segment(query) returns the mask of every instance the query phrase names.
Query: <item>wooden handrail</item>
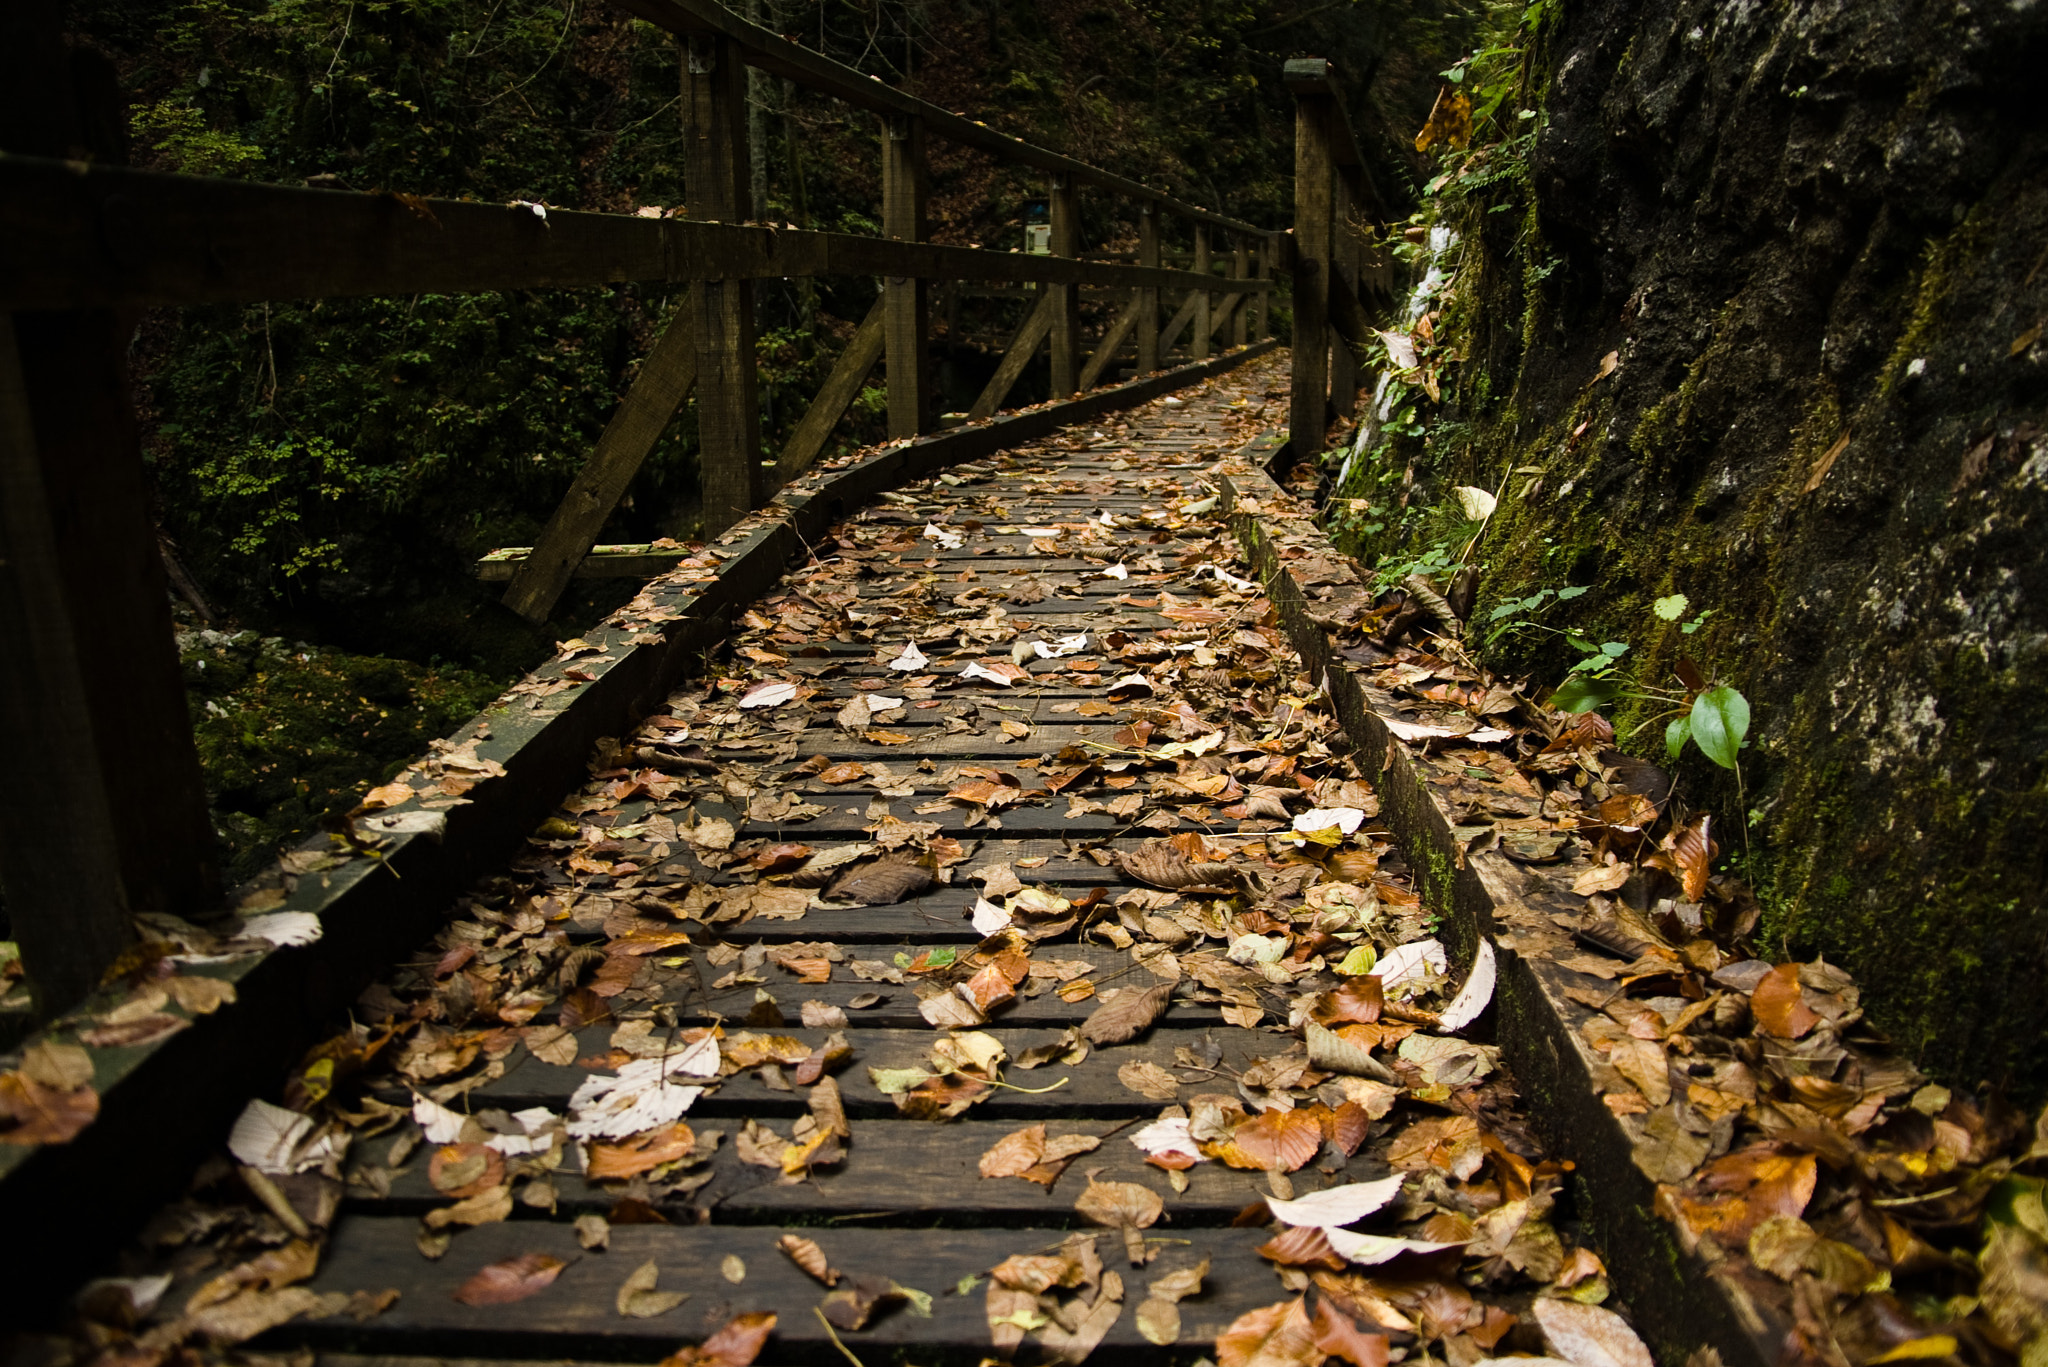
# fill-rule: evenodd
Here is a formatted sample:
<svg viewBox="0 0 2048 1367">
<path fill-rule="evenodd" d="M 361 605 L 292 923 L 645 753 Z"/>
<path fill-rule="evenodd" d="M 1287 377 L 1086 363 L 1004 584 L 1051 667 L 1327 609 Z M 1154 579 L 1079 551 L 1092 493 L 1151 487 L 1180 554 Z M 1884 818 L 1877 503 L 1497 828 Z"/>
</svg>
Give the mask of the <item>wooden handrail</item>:
<svg viewBox="0 0 2048 1367">
<path fill-rule="evenodd" d="M 929 133 L 1081 183 L 1156 205 L 1183 218 L 1251 236 L 1264 237 L 1269 230 L 1185 202 L 1153 188 L 1011 136 L 899 90 L 745 20 L 713 0 L 613 0 L 621 8 L 676 34 L 711 33 L 733 40 L 750 66 L 812 87 L 852 105 L 882 114 L 909 115 L 921 120 Z"/>
<path fill-rule="evenodd" d="M 310 189 L 191 177 L 0 153 L 0 309 L 41 309 L 133 304 L 186 304 L 516 288 L 585 287 L 639 280 L 766 279 L 839 274 L 1129 287 L 1149 285 L 1226 290 L 1267 288 L 1184 271 L 827 233 L 547 209 L 544 217 L 525 206 Z"/>
</svg>

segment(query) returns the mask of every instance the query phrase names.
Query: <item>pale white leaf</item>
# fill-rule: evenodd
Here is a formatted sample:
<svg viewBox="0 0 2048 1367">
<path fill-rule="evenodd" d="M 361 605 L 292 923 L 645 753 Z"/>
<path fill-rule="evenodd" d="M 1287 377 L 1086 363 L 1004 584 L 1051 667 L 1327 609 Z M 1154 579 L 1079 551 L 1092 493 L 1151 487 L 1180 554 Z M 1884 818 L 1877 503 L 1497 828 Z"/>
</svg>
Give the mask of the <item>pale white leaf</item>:
<svg viewBox="0 0 2048 1367">
<path fill-rule="evenodd" d="M 1334 1228 L 1351 1224 L 1383 1208 L 1398 1195 L 1405 1180 L 1405 1174 L 1397 1173 L 1379 1181 L 1346 1184 L 1291 1200 L 1283 1200 L 1268 1196 L 1266 1201 L 1274 1216 L 1288 1225 Z"/>
<path fill-rule="evenodd" d="M 1009 926 L 1012 920 L 1011 913 L 983 898 L 978 897 L 972 915 L 972 924 L 977 933 L 985 937 L 995 934 Z"/>
<path fill-rule="evenodd" d="M 1441 726 L 1406 722 L 1396 718 L 1383 718 L 1383 723 L 1392 734 L 1403 741 L 1414 741 L 1457 736 L 1461 734 L 1453 728 Z"/>
<path fill-rule="evenodd" d="M 1655 1367 L 1654 1359 L 1645 1345 L 1621 1316 L 1604 1308 L 1561 1299 L 1540 1298 L 1532 1304 L 1532 1313 L 1553 1351 L 1577 1367 Z"/>
<path fill-rule="evenodd" d="M 1452 490 L 1469 521 L 1483 521 L 1489 518 L 1497 508 L 1497 501 L 1492 493 L 1484 489 L 1472 486 L 1457 486 Z"/>
<path fill-rule="evenodd" d="M 1490 940 L 1482 937 L 1467 981 L 1454 999 L 1443 1011 L 1440 1017 L 1443 1029 L 1453 1031 L 1462 1029 L 1478 1017 L 1490 1003 L 1495 989 L 1497 972 L 1495 950 Z"/>
<path fill-rule="evenodd" d="M 889 663 L 888 668 L 895 671 L 913 673 L 923 670 L 928 665 L 928 659 L 918 648 L 914 641 L 906 644 L 901 654 Z"/>
<path fill-rule="evenodd" d="M 964 535 L 929 523 L 923 529 L 923 539 L 935 541 L 944 549 L 958 549 L 964 542 Z"/>
<path fill-rule="evenodd" d="M 971 662 L 961 669 L 961 678 L 985 680 L 997 686 L 1007 688 L 1012 681 L 1009 677 L 989 669 L 977 662 Z"/>
<path fill-rule="evenodd" d="M 250 1102 L 235 1122 L 228 1143 L 231 1153 L 243 1164 L 266 1174 L 283 1175 L 297 1171 L 293 1160 L 300 1145 L 311 1133 L 314 1123 L 309 1117 L 258 1099 Z"/>
<path fill-rule="evenodd" d="M 1352 1263 L 1369 1266 L 1384 1263 L 1404 1253 L 1430 1253 L 1461 1246 L 1467 1241 L 1441 1242 L 1357 1233 L 1343 1229 L 1325 1229 L 1324 1234 L 1334 1251 Z"/>
<path fill-rule="evenodd" d="M 758 684 L 748 690 L 738 701 L 738 706 L 743 709 L 755 709 L 776 707 L 791 702 L 795 697 L 798 688 L 795 683 L 780 681 L 771 681 Z"/>
<path fill-rule="evenodd" d="M 263 939 L 275 947 L 299 946 L 314 943 L 320 939 L 323 932 L 319 917 L 313 913 L 300 911 L 282 911 L 243 917 L 241 937 Z"/>
<path fill-rule="evenodd" d="M 1293 828 L 1296 832 L 1304 834 L 1335 827 L 1347 836 L 1356 832 L 1366 816 L 1362 809 L 1347 807 L 1328 808 L 1315 808 L 1294 817 Z"/>
<path fill-rule="evenodd" d="M 414 1120 L 422 1126 L 427 1142 L 438 1145 L 458 1142 L 468 1117 L 424 1096 L 416 1096 L 412 1111 Z"/>
<path fill-rule="evenodd" d="M 1099 576 L 1104 579 L 1115 580 L 1128 580 L 1130 571 L 1120 562 L 1103 570 Z"/>
<path fill-rule="evenodd" d="M 1448 961 L 1443 945 L 1436 938 L 1427 938 L 1396 947 L 1381 958 L 1371 974 L 1380 978 L 1383 992 L 1390 994 L 1399 986 L 1423 978 L 1426 970 L 1433 970 L 1440 975 L 1448 973 Z"/>
<path fill-rule="evenodd" d="M 1192 1138 L 1189 1119 L 1182 1117 L 1155 1121 L 1134 1133 L 1130 1138 L 1132 1143 L 1142 1151 L 1152 1156 L 1183 1155 L 1200 1160 L 1202 1156 L 1196 1141 Z"/>
</svg>

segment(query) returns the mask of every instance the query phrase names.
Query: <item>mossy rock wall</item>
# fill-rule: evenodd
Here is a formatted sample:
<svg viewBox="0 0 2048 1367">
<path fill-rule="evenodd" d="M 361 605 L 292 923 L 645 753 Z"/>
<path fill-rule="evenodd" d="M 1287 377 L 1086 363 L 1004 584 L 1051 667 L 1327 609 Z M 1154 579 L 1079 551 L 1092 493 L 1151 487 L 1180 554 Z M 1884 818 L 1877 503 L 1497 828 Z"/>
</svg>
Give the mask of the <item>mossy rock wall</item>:
<svg viewBox="0 0 2048 1367">
<path fill-rule="evenodd" d="M 2037 75 L 2048 52 L 2048 6 L 1999 0 L 1683 3 L 1678 0 L 1567 0 L 1547 32 L 1532 96 L 1543 118 L 1517 204 L 1468 206 L 1462 366 L 1445 412 L 1472 440 L 1438 459 L 1433 478 L 1492 487 L 1521 465 L 1490 536 L 1489 602 L 1568 581 L 1594 590 L 1570 605 L 1579 627 L 1643 635 L 1650 599 L 1679 591 L 1717 613 L 1689 643 L 1756 705 L 1745 792 L 1694 756 L 1681 775 L 1689 799 L 1722 812 L 1721 844 L 1742 851 L 1735 813 L 1746 809 L 1769 946 L 1850 966 L 1876 1024 L 1952 1081 L 1993 1080 L 2035 1100 L 2048 1091 L 2041 992 L 2048 981 L 2048 765 L 2048 340 L 2048 122 L 2040 118 Z M 1610 349 L 1620 368 L 1593 382 Z"/>
</svg>

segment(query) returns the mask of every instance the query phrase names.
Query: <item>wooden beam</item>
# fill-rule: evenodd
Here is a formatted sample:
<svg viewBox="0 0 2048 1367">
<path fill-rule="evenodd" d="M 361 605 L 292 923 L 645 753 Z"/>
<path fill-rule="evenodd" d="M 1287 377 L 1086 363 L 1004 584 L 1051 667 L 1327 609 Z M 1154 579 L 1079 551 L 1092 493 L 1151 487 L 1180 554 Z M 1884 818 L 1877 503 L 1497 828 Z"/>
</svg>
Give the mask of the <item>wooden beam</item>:
<svg viewBox="0 0 2048 1367">
<path fill-rule="evenodd" d="M 752 281 L 744 279 L 702 280 L 689 296 L 698 376 L 697 407 L 702 488 L 702 526 L 707 537 L 723 531 L 765 501 L 759 423 Z M 733 223 L 745 217 L 749 191 L 745 126 L 745 68 L 735 44 L 727 38 L 699 33 L 688 38 L 683 64 L 683 112 L 687 205 L 694 217 Z"/>
<path fill-rule="evenodd" d="M 881 296 L 886 309 L 885 329 L 887 362 L 888 434 L 892 440 L 919 435 L 933 427 L 934 416 L 927 353 L 929 330 L 927 284 L 911 275 L 893 275 L 885 277 Z M 883 235 L 899 241 L 922 241 L 926 234 L 927 171 L 921 120 L 909 115 L 894 114 L 883 117 Z"/>
<path fill-rule="evenodd" d="M 1014 335 L 996 371 L 968 411 L 969 422 L 984 420 L 994 415 L 1044 339 L 1052 329 L 1054 317 L 1060 305 L 1049 289 L 1031 310 Z"/>
<path fill-rule="evenodd" d="M 1212 339 L 1228 327 L 1233 331 L 1241 331 L 1245 313 L 1240 307 L 1241 301 L 1247 296 L 1233 295 L 1226 297 L 1222 305 L 1214 310 L 1210 326 L 1210 331 Z"/>
<path fill-rule="evenodd" d="M 1207 359 L 1211 351 L 1213 294 L 1207 288 L 1195 291 L 1196 306 L 1193 321 L 1193 334 L 1191 344 L 1191 357 L 1198 360 Z M 1194 229 L 1194 271 L 1206 277 L 1211 274 L 1212 266 L 1208 230 L 1205 225 L 1195 224 Z"/>
<path fill-rule="evenodd" d="M 876 302 L 841 355 L 797 425 L 777 462 L 776 475 L 782 484 L 796 478 L 813 464 L 840 420 L 860 392 L 874 366 L 884 356 L 887 301 L 883 297 Z"/>
<path fill-rule="evenodd" d="M 1052 310 L 1050 321 L 1051 399 L 1064 402 L 1078 392 L 1079 352 L 1079 291 L 1072 285 L 1058 284 L 1047 287 Z M 1069 259 L 1078 257 L 1080 248 L 1079 203 L 1078 189 L 1071 177 L 1056 177 L 1050 191 L 1051 255 Z"/>
<path fill-rule="evenodd" d="M 63 1009 L 85 995 L 132 937 L 113 810 L 87 705 L 84 676 L 34 431 L 30 395 L 23 375 L 13 321 L 0 314 L 0 636 L 9 642 L 10 665 L 0 672 L 0 741 L 12 780 L 0 785 L 0 883 L 4 883 L 13 937 L 19 942 L 40 1017 Z"/>
<path fill-rule="evenodd" d="M 1297 94 L 1294 249 L 1289 440 L 1296 461 L 1311 460 L 1321 451 L 1327 430 L 1329 387 L 1327 304 L 1331 274 L 1333 168 L 1330 145 L 1328 96 Z"/>
<path fill-rule="evenodd" d="M 674 569 L 679 561 L 693 553 L 688 549 L 656 550 L 651 544 L 593 545 L 574 568 L 572 575 L 576 579 L 633 577 L 651 578 Z M 508 547 L 487 554 L 478 561 L 475 572 L 481 582 L 500 582 L 515 579 L 532 557 L 532 548 Z"/>
<path fill-rule="evenodd" d="M 528 556 L 520 564 L 502 601 L 517 614 L 536 624 L 545 621 L 644 462 L 695 382 L 694 310 L 686 296 L 643 363 L 632 384 Z"/>
<path fill-rule="evenodd" d="M 1160 344 L 1161 354 L 1170 354 L 1183 332 L 1194 318 L 1201 303 L 1205 298 L 1202 291 L 1190 291 L 1180 307 L 1162 330 Z"/>
<path fill-rule="evenodd" d="M 1136 291 L 1137 375 L 1142 376 L 1159 369 L 1161 351 L 1159 331 L 1159 290 L 1153 286 L 1142 286 Z M 1158 267 L 1160 263 L 1159 217 L 1153 205 L 1140 205 L 1138 263 L 1145 267 Z"/>
<path fill-rule="evenodd" d="M 319 190 L 207 179 L 0 153 L 0 308 L 16 311 L 543 288 L 579 288 L 634 281 L 902 275 L 969 281 L 1062 283 L 1128 289 L 1144 284 L 1186 289 L 1196 281 L 1193 272 L 858 236 L 548 209 L 543 219 L 529 207 Z"/>
<path fill-rule="evenodd" d="M 1078 381 L 1080 390 L 1086 392 L 1095 386 L 1104 371 L 1115 359 L 1134 330 L 1140 326 L 1142 305 L 1140 299 L 1134 298 L 1126 307 L 1106 334 L 1084 367 Z M 1133 292 L 1142 296 L 1143 291 Z"/>
<path fill-rule="evenodd" d="M 1275 249 L 1276 237 L 1266 237 L 1251 248 L 1253 263 L 1253 280 L 1258 283 L 1271 285 L 1271 260 Z M 1251 341 L 1261 341 L 1271 336 L 1269 294 L 1263 292 L 1255 296 L 1255 305 L 1252 312 Z"/>
<path fill-rule="evenodd" d="M 674 33 L 716 33 L 733 40 L 750 65 L 805 85 L 851 105 L 883 114 L 903 114 L 918 117 L 932 134 L 1056 176 L 1062 176 L 1142 202 L 1152 203 L 1183 217 L 1234 231 L 1260 233 L 1262 229 L 1201 207 L 1188 204 L 1142 184 L 1014 138 L 924 100 L 916 98 L 741 18 L 714 0 L 616 0 L 620 7 Z"/>
</svg>

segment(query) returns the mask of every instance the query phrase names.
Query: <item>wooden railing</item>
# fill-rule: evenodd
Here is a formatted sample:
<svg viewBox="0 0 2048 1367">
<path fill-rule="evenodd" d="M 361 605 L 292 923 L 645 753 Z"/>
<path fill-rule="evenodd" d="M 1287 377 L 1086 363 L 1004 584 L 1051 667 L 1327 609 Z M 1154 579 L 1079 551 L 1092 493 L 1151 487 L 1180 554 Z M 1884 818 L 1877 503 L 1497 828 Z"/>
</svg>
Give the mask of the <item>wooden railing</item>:
<svg viewBox="0 0 2048 1367">
<path fill-rule="evenodd" d="M 624 7 L 679 36 L 688 218 L 651 218 L 211 180 L 67 159 L 103 110 L 86 111 L 88 89 L 52 27 L 35 28 L 0 59 L 0 629 L 22 664 L 0 671 L 0 739 L 11 773 L 36 779 L 0 785 L 0 866 L 18 939 L 50 1007 L 80 996 L 130 936 L 131 911 L 194 912 L 218 898 L 206 801 L 187 719 L 123 366 L 134 310 L 146 306 L 670 281 L 689 290 L 536 546 L 517 564 L 505 601 L 531 620 L 543 620 L 680 404 L 695 390 L 706 527 L 727 527 L 815 461 L 876 363 L 886 365 L 889 434 L 910 438 L 937 425 L 927 364 L 931 282 L 1030 283 L 1038 298 L 967 417 L 986 418 L 1000 407 L 1040 345 L 1049 348 L 1052 397 L 1063 400 L 1097 383 L 1128 345 L 1140 374 L 1159 368 L 1182 334 L 1198 359 L 1225 333 L 1234 343 L 1266 334 L 1266 296 L 1289 263 L 1288 238 L 1006 135 L 906 94 L 748 23 L 710 0 L 620 0 Z M 746 66 L 807 85 L 882 118 L 883 237 L 747 227 Z M 831 274 L 881 277 L 881 296 L 775 459 L 763 460 L 755 368 L 754 281 Z M 927 242 L 926 138 L 941 137 L 1045 174 L 1051 213 L 1050 257 Z M 1081 259 L 1080 198 L 1089 189 L 1135 202 L 1139 223 L 1136 263 Z M 1084 286 L 1123 292 L 1128 302 L 1088 355 L 1078 306 Z M 1161 264 L 1161 219 L 1171 215 L 1193 226 L 1192 270 Z M 1162 291 L 1186 296 L 1162 325 Z"/>
</svg>

